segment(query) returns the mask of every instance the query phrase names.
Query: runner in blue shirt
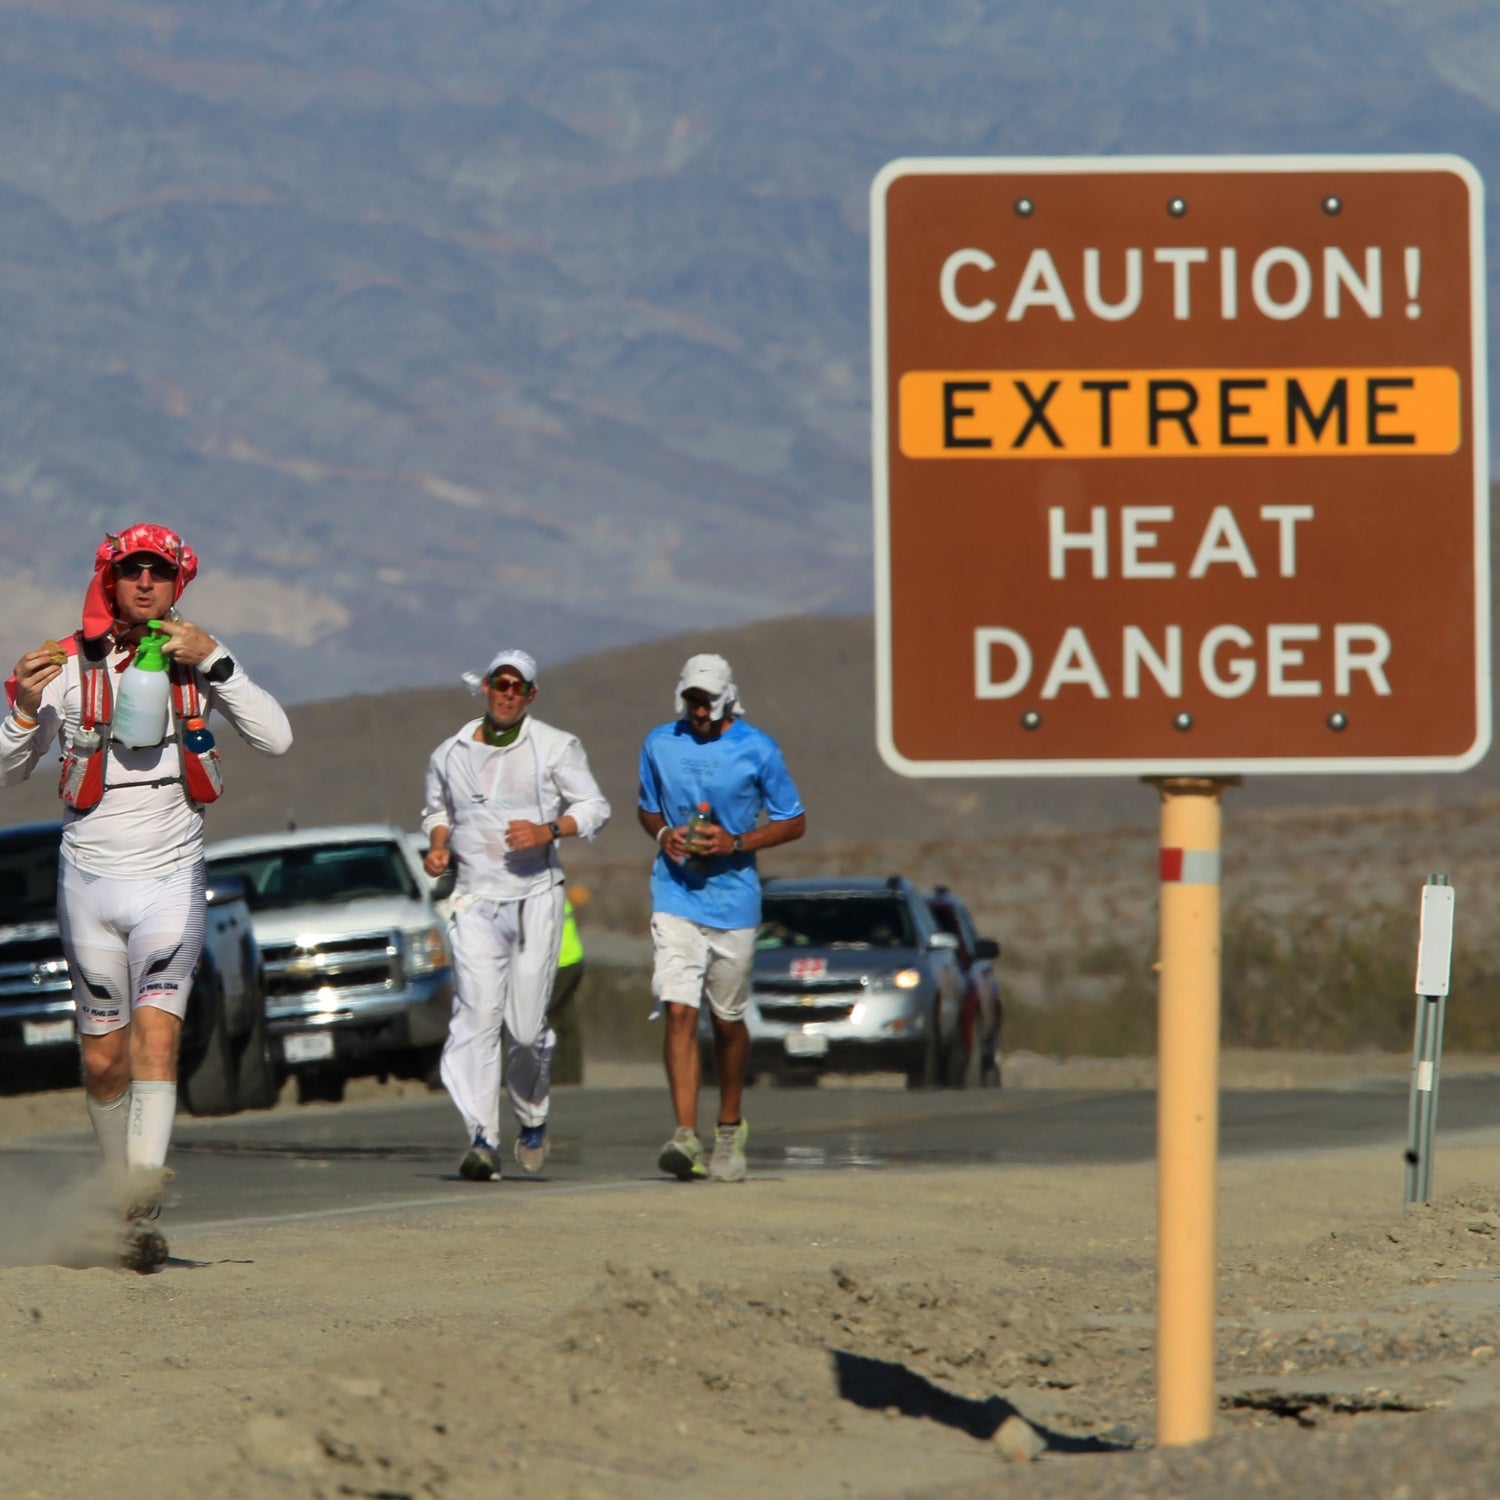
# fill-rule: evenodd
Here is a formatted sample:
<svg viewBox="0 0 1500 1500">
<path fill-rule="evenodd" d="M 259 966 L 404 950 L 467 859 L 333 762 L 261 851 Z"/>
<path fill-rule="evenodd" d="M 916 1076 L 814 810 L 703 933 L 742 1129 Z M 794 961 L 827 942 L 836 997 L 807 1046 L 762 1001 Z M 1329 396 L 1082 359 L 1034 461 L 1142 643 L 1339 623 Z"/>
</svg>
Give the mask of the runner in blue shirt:
<svg viewBox="0 0 1500 1500">
<path fill-rule="evenodd" d="M 653 996 L 666 1018 L 664 1057 L 677 1128 L 658 1156 L 661 1170 L 682 1180 L 740 1181 L 745 1177 L 747 1127 L 740 1109 L 749 1037 L 744 1017 L 760 911 L 760 888 L 754 852 L 801 838 L 806 828 L 803 806 L 774 739 L 745 722 L 729 664 L 720 656 L 702 653 L 687 660 L 676 688 L 677 720 L 649 732 L 640 755 L 639 823 L 660 847 L 652 871 Z M 700 1073 L 697 1033 L 699 1007 L 706 997 L 710 1007 L 720 1094 L 713 1154 L 706 1168 L 696 1128 Z M 690 830 L 688 824 L 706 803 L 709 821 Z"/>
</svg>

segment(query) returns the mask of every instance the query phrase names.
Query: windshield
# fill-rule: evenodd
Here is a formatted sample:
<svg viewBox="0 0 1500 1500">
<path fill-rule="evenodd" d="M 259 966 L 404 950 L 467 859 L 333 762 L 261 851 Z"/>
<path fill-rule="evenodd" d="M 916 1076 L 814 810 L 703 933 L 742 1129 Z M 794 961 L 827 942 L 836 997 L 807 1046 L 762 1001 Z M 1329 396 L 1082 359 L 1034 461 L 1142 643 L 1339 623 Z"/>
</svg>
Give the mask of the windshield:
<svg viewBox="0 0 1500 1500">
<path fill-rule="evenodd" d="M 757 939 L 757 949 L 814 947 L 839 949 L 910 948 L 918 946 L 906 904 L 886 892 L 867 895 L 767 896 L 763 899 L 762 921 Z"/>
<path fill-rule="evenodd" d="M 928 907 L 939 929 L 956 937 L 963 938 L 958 918 L 952 908 L 943 903 L 929 901 Z"/>
<path fill-rule="evenodd" d="M 56 896 L 61 831 L 55 828 L 20 834 L 0 834 L 0 923 L 11 924 L 55 920 Z"/>
<path fill-rule="evenodd" d="M 216 857 L 208 863 L 212 876 L 237 876 L 246 883 L 248 903 L 252 911 L 268 911 L 307 905 L 335 904 L 359 898 L 394 896 L 420 899 L 414 879 L 398 847 L 392 841 L 299 845 L 282 849 Z"/>
</svg>

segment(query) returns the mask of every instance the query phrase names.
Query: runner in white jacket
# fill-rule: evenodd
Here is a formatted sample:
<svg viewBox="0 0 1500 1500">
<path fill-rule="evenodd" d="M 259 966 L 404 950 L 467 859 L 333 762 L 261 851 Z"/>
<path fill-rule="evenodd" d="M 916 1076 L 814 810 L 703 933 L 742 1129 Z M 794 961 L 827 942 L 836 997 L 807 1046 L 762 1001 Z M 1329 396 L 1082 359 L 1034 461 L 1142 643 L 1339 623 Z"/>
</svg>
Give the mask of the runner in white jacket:
<svg viewBox="0 0 1500 1500">
<path fill-rule="evenodd" d="M 482 674 L 464 674 L 473 691 L 484 691 L 487 712 L 438 745 L 429 762 L 422 828 L 431 843 L 424 867 L 433 876 L 456 869 L 449 930 L 457 979 L 454 1006 L 441 1066 L 442 1079 L 465 1123 L 471 1144 L 459 1168 L 463 1176 L 480 1182 L 499 1176 L 501 1038 L 505 1044 L 505 1084 L 520 1129 L 514 1156 L 527 1172 L 539 1171 L 546 1158 L 551 1060 L 556 1037 L 545 1019 L 562 935 L 565 877 L 556 846 L 565 837 L 595 838 L 611 813 L 577 738 L 528 716 L 537 688 L 535 659 L 521 650 L 499 652 Z"/>
<path fill-rule="evenodd" d="M 203 806 L 188 795 L 184 751 L 171 735 L 155 746 L 130 749 L 109 738 L 103 746 L 103 790 L 91 808 L 64 807 L 57 916 L 73 987 L 88 1111 L 107 1166 L 127 1178 L 127 1264 L 148 1271 L 166 1259 L 166 1242 L 150 1222 L 158 1208 L 176 1104 L 178 1051 L 182 1025 L 204 936 Z M 280 756 L 293 739 L 286 715 L 269 693 L 252 682 L 224 645 L 198 626 L 172 616 L 173 606 L 197 570 L 197 557 L 178 535 L 163 526 L 139 525 L 109 536 L 98 550 L 79 635 L 23 654 L 7 687 L 11 709 L 0 725 L 0 785 L 13 785 L 31 776 L 55 740 L 66 758 L 79 745 L 86 681 L 79 651 L 104 664 L 103 678 L 116 685 L 149 620 L 166 619 L 167 655 L 191 684 L 203 719 L 216 709 L 257 751 Z"/>
</svg>

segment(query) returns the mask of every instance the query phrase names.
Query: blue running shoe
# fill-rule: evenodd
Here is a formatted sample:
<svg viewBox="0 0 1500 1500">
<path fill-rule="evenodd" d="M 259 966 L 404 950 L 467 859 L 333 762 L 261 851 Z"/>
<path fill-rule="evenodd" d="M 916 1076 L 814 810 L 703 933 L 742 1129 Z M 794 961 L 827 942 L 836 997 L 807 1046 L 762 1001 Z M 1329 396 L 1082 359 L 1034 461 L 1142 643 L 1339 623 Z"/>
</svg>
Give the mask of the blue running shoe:
<svg viewBox="0 0 1500 1500">
<path fill-rule="evenodd" d="M 485 1140 L 482 1132 L 476 1132 L 474 1139 L 459 1168 L 460 1176 L 472 1181 L 488 1181 L 501 1175 L 497 1149 Z"/>
<path fill-rule="evenodd" d="M 528 1174 L 539 1172 L 545 1162 L 550 1150 L 546 1135 L 546 1123 L 534 1126 L 522 1126 L 514 1148 L 516 1161 Z"/>
</svg>

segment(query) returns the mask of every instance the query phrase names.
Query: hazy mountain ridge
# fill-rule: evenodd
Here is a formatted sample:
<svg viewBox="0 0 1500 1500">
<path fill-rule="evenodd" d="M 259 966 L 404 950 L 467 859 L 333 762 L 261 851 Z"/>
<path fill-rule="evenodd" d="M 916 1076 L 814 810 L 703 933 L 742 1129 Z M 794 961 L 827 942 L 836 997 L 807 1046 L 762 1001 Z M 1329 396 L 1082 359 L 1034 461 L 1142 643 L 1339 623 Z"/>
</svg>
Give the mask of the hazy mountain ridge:
<svg viewBox="0 0 1500 1500">
<path fill-rule="evenodd" d="M 1140 7 L 832 4 L 707 8 L 677 0 L 527 4 L 282 1 L 210 9 L 177 0 L 107 7 L 39 1 L 7 8 L 0 38 L 0 306 L 9 354 L 0 401 L 0 639 L 59 633 L 76 607 L 89 550 L 105 527 L 153 514 L 179 523 L 212 569 L 193 595 L 195 610 L 264 662 L 261 677 L 293 699 L 437 677 L 454 649 L 482 658 L 498 637 L 524 637 L 551 661 L 617 642 L 801 611 L 865 609 L 870 596 L 866 200 L 872 173 L 898 154 L 1459 150 L 1494 177 L 1499 158 L 1500 41 L 1483 5 L 1397 6 L 1394 0 L 1225 8 L 1179 0 Z M 313 634 L 317 675 L 272 648 Z"/>
</svg>

